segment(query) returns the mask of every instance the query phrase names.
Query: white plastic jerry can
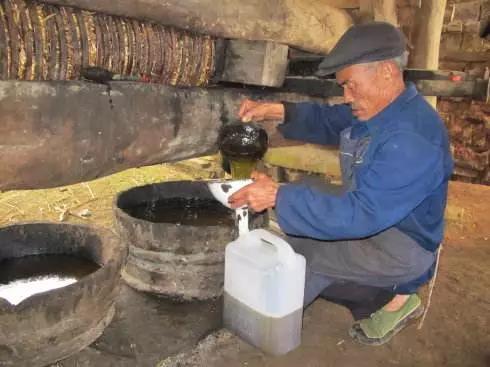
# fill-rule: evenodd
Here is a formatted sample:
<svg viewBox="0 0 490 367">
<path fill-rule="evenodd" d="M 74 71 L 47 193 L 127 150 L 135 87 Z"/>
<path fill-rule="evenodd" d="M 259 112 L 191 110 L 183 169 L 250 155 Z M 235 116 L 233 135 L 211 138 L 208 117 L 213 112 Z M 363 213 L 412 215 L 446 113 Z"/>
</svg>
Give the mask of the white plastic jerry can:
<svg viewBox="0 0 490 367">
<path fill-rule="evenodd" d="M 224 315 L 224 326 L 246 341 L 268 353 L 275 355 L 285 354 L 299 346 L 301 342 L 301 336 L 306 262 L 303 256 L 295 253 L 289 244 L 281 238 L 263 229 L 258 229 L 241 236 L 226 247 L 225 254 Z"/>
</svg>

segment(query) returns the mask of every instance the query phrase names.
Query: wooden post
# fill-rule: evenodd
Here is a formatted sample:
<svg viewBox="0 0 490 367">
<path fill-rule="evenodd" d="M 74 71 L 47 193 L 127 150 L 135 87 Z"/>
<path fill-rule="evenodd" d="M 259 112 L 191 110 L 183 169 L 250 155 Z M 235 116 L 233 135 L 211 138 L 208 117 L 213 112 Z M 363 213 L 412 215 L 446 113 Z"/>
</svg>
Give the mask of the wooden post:
<svg viewBox="0 0 490 367">
<path fill-rule="evenodd" d="M 252 41 L 240 40 L 230 40 L 226 46 L 224 70 L 222 76 L 217 78 L 222 81 L 235 82 L 254 85 L 276 87 L 280 87 L 283 83 L 285 78 L 288 62 L 288 46 L 271 42 Z"/>
<path fill-rule="evenodd" d="M 167 25 L 200 33 L 226 38 L 270 41 L 295 46 L 312 52 L 323 53 L 328 53 L 342 35 L 352 24 L 352 20 L 346 11 L 330 5 L 323 0 L 225 0 L 198 0 L 117 0 L 43 0 L 48 3 L 59 5 L 76 7 L 104 13 L 154 21 Z"/>
<path fill-rule="evenodd" d="M 445 11 L 447 0 L 423 0 L 420 7 L 416 12 L 414 28 L 414 35 L 413 42 L 414 48 L 410 56 L 409 63 L 409 68 L 420 69 L 426 69 L 437 70 L 439 65 L 439 61 L 440 43 Z M 426 97 L 429 102 L 436 109 L 437 97 Z"/>
</svg>

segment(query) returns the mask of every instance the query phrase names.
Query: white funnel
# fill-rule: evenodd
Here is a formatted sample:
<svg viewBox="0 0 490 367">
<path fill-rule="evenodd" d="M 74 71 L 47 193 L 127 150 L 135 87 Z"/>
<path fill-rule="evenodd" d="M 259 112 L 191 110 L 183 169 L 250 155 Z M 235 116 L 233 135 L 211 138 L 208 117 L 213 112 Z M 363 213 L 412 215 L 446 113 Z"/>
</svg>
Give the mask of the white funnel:
<svg viewBox="0 0 490 367">
<path fill-rule="evenodd" d="M 242 188 L 254 182 L 250 179 L 244 179 L 242 180 L 218 181 L 214 181 L 208 182 L 208 186 L 210 191 L 216 200 L 226 207 L 230 208 L 230 204 L 228 202 L 229 197 Z M 249 221 L 248 208 L 245 206 L 235 210 L 236 217 L 238 222 L 239 236 L 249 232 Z"/>
<path fill-rule="evenodd" d="M 211 192 L 215 199 L 225 206 L 230 208 L 228 201 L 229 197 L 242 188 L 254 182 L 250 179 L 244 179 L 242 180 L 216 181 L 212 181 L 208 182 L 208 186 Z"/>
</svg>

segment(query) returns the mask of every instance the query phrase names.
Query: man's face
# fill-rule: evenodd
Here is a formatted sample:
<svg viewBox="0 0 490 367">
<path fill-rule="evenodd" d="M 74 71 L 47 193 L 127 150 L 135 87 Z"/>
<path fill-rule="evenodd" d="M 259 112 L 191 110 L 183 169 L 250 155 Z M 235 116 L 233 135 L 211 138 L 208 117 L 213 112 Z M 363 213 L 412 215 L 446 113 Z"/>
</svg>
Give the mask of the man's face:
<svg viewBox="0 0 490 367">
<path fill-rule="evenodd" d="M 375 65 L 360 64 L 346 67 L 336 73 L 336 78 L 339 85 L 343 87 L 345 103 L 351 104 L 353 115 L 357 117 L 359 121 L 366 121 L 373 117 L 385 107 L 384 79 L 380 77 L 379 66 Z"/>
</svg>

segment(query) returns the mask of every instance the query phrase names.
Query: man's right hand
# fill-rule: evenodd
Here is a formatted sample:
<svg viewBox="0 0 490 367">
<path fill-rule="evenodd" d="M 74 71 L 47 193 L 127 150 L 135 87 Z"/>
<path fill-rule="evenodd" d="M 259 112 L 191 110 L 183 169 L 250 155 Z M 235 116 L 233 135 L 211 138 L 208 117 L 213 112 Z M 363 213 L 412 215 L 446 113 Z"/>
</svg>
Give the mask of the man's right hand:
<svg viewBox="0 0 490 367">
<path fill-rule="evenodd" d="M 258 102 L 247 99 L 241 103 L 238 115 L 242 122 L 258 121 L 271 120 L 277 120 L 284 121 L 284 106 L 282 103 L 266 102 Z"/>
</svg>

